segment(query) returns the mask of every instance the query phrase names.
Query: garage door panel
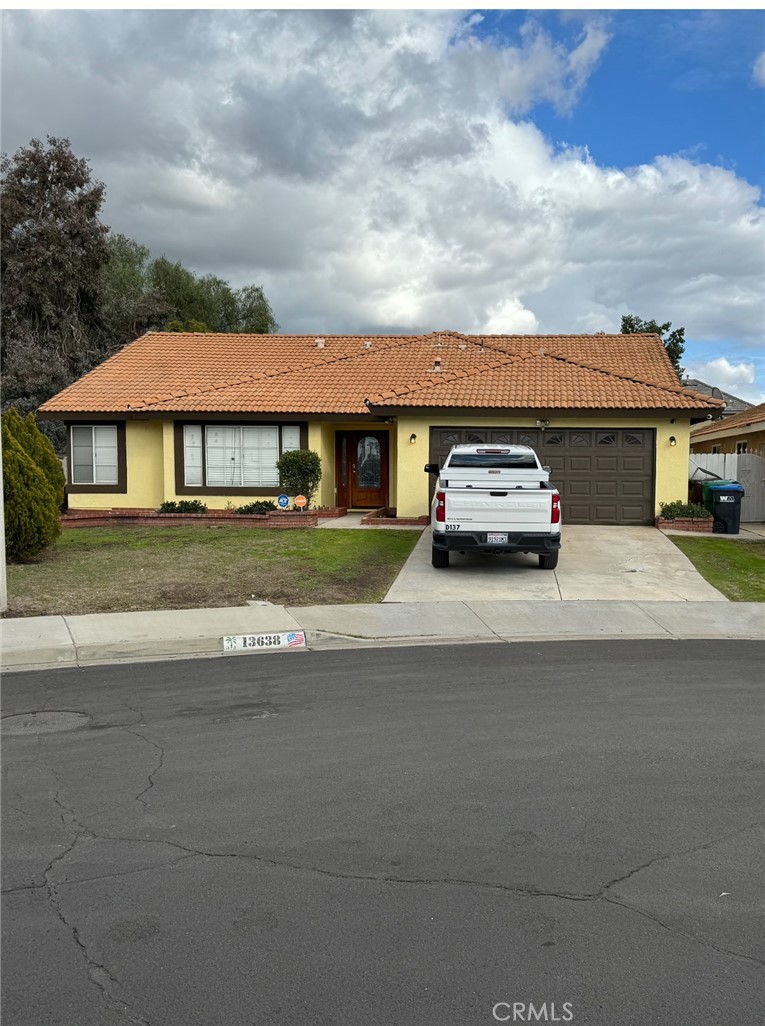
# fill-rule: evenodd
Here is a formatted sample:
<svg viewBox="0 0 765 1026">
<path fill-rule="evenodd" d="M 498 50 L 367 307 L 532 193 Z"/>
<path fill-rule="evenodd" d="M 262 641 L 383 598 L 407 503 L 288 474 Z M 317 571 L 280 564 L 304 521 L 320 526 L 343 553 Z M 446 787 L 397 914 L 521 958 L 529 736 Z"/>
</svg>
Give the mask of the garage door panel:
<svg viewBox="0 0 765 1026">
<path fill-rule="evenodd" d="M 627 524 L 633 524 L 640 525 L 644 524 L 644 509 L 642 504 L 630 505 L 623 503 L 621 505 L 621 522 Z"/>
<path fill-rule="evenodd" d="M 621 480 L 621 493 L 624 497 L 633 498 L 638 498 L 642 497 L 643 491 L 643 482 L 640 480 Z"/>
<path fill-rule="evenodd" d="M 451 428 L 447 427 L 431 428 L 430 461 L 442 464 L 452 445 L 470 442 L 531 445 L 537 452 L 543 464 L 551 468 L 551 480 L 561 491 L 564 522 L 572 524 L 649 524 L 653 522 L 654 468 L 654 431 L 649 429 L 579 428 L 538 431 L 526 428 Z M 431 478 L 431 490 L 436 482 Z"/>
<path fill-rule="evenodd" d="M 567 483 L 566 492 L 566 496 L 569 500 L 572 498 L 588 498 L 592 493 L 592 480 L 575 480 Z"/>
<path fill-rule="evenodd" d="M 614 523 L 617 518 L 617 508 L 616 504 L 611 504 L 595 503 L 590 508 L 596 522 L 605 523 Z"/>
<path fill-rule="evenodd" d="M 592 509 L 590 503 L 566 502 L 564 505 L 563 522 L 575 525 L 579 524 L 586 525 L 592 523 L 591 517 Z"/>
</svg>

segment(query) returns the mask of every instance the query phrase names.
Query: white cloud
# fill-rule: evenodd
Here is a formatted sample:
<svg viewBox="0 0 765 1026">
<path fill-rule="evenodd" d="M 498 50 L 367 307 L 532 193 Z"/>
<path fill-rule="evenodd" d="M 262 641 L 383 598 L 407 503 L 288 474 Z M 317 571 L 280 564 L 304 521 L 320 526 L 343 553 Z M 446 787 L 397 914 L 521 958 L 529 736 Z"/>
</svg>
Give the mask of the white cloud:
<svg viewBox="0 0 765 1026">
<path fill-rule="evenodd" d="M 536 104 L 548 103 L 565 112 L 578 102 L 608 44 L 607 24 L 598 13 L 568 24 L 569 45 L 548 36 L 533 15 L 510 43 L 477 36 L 480 19 L 453 11 L 240 11 L 6 12 L 4 19 L 4 96 L 4 147 L 11 152 L 34 136 L 66 135 L 107 185 L 107 224 L 202 273 L 213 272 L 238 284 L 261 282 L 285 331 L 433 330 L 548 332 L 618 330 L 624 312 L 685 326 L 687 340 L 737 339 L 742 350 L 762 347 L 763 214 L 758 190 L 727 170 L 671 154 L 635 168 L 600 167 L 585 149 L 560 149 L 532 123 Z"/>
<path fill-rule="evenodd" d="M 694 364 L 685 368 L 685 376 L 699 380 L 728 392 L 740 398 L 755 404 L 765 402 L 765 391 L 756 385 L 756 368 L 754 362 L 732 362 L 725 357 L 717 357 L 700 364 Z"/>
<path fill-rule="evenodd" d="M 760 86 L 765 86 L 765 52 L 762 52 L 754 62 L 752 76 L 755 83 Z"/>
<path fill-rule="evenodd" d="M 686 372 L 689 377 L 693 377 L 718 387 L 727 389 L 754 384 L 755 377 L 755 367 L 753 363 L 732 363 L 725 357 L 720 357 L 709 360 L 701 365 L 687 368 Z"/>
</svg>

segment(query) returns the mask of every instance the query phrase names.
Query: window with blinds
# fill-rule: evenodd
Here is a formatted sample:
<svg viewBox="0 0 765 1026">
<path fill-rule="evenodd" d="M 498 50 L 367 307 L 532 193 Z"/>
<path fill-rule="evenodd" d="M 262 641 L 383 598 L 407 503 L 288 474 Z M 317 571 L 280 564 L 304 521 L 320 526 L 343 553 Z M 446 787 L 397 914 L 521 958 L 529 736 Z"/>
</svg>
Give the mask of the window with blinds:
<svg viewBox="0 0 765 1026">
<path fill-rule="evenodd" d="M 118 456 L 117 427 L 113 425 L 78 425 L 71 428 L 72 465 L 71 484 L 118 484 Z"/>
<path fill-rule="evenodd" d="M 204 486 L 214 488 L 279 487 L 276 465 L 280 453 L 300 449 L 300 427 L 291 425 L 250 426 L 246 425 L 184 425 L 184 481 L 187 486 Z"/>
</svg>

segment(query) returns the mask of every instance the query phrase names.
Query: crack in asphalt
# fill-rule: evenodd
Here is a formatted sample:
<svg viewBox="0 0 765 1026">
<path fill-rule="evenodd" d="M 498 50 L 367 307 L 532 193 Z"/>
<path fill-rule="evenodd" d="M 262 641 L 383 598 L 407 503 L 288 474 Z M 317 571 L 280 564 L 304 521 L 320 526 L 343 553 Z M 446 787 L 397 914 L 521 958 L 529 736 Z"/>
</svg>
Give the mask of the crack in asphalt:
<svg viewBox="0 0 765 1026">
<path fill-rule="evenodd" d="M 601 886 L 597 891 L 578 893 L 527 888 L 456 877 L 404 877 L 387 875 L 357 874 L 275 859 L 262 855 L 231 852 L 212 852 L 183 845 L 177 842 L 131 837 L 104 837 L 103 840 L 126 841 L 149 844 L 165 844 L 188 853 L 187 857 L 221 858 L 240 859 L 279 868 L 289 869 L 341 880 L 415 886 L 460 886 L 531 897 L 545 897 L 574 902 L 604 902 L 618 906 L 650 920 L 668 932 L 681 936 L 724 955 L 765 966 L 765 961 L 734 950 L 721 947 L 708 940 L 666 923 L 641 908 L 606 894 L 609 889 L 657 863 L 708 849 L 726 840 L 744 833 L 760 825 L 758 821 L 747 826 L 682 851 L 659 855 Z M 166 864 L 172 866 L 185 859 Z"/>
<path fill-rule="evenodd" d="M 129 728 L 124 728 L 125 732 L 137 737 L 160 752 L 158 764 L 148 773 L 148 785 L 136 795 L 134 799 L 142 805 L 145 812 L 148 808 L 148 804 L 143 797 L 147 792 L 154 788 L 155 784 L 154 776 L 162 769 L 165 756 L 165 748 L 148 738 L 137 730 Z"/>
<path fill-rule="evenodd" d="M 643 917 L 658 925 L 670 934 L 683 937 L 724 955 L 759 965 L 765 965 L 765 961 L 732 949 L 724 948 L 717 945 L 705 938 L 697 936 L 678 927 L 669 925 L 654 915 L 637 906 L 619 900 L 603 894 L 602 900 L 609 904 L 618 906 Z"/>
<path fill-rule="evenodd" d="M 702 843 L 680 851 L 661 854 L 635 867 L 626 873 L 609 881 L 600 888 L 598 895 L 603 896 L 608 889 L 633 877 L 644 870 L 660 862 L 673 858 L 677 858 L 709 849 L 722 842 L 747 832 L 761 825 L 761 821 L 758 820 L 734 831 L 727 833 L 707 842 Z"/>
<path fill-rule="evenodd" d="M 122 986 L 120 982 L 105 965 L 94 958 L 81 936 L 77 925 L 68 918 L 62 907 L 55 882 L 52 877 L 54 867 L 68 857 L 83 838 L 97 840 L 101 839 L 80 821 L 73 809 L 63 803 L 60 799 L 60 792 L 56 791 L 53 801 L 62 811 L 60 817 L 65 826 L 76 828 L 73 838 L 64 850 L 51 859 L 43 874 L 44 886 L 50 907 L 56 916 L 69 932 L 86 963 L 88 977 L 93 985 L 98 989 L 107 1005 L 135 1026 L 152 1026 L 150 1021 L 138 1013 L 125 1001 L 117 997 L 113 992 L 113 988 Z M 48 767 L 58 783 L 58 775 L 52 768 Z"/>
</svg>

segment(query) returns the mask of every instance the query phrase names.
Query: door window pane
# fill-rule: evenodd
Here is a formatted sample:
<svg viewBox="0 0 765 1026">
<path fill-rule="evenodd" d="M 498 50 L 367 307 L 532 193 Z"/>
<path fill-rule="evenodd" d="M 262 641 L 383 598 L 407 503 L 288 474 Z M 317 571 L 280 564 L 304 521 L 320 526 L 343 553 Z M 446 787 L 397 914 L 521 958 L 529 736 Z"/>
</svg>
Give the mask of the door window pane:
<svg viewBox="0 0 765 1026">
<path fill-rule="evenodd" d="M 357 484 L 360 489 L 379 489 L 381 482 L 380 475 L 381 469 L 380 442 L 372 436 L 366 436 L 359 441 L 357 448 Z"/>
</svg>

